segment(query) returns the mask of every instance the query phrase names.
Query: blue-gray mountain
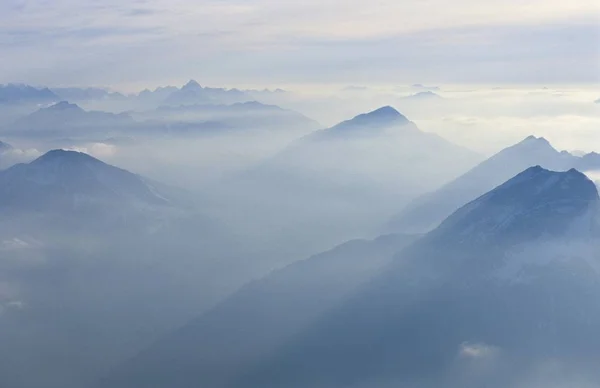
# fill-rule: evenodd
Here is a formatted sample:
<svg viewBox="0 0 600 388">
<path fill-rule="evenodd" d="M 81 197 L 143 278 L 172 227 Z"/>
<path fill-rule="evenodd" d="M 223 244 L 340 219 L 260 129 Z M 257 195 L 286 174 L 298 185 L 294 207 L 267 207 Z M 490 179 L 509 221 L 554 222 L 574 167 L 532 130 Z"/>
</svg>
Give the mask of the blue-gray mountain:
<svg viewBox="0 0 600 388">
<path fill-rule="evenodd" d="M 62 150 L 52 150 L 28 164 L 19 164 L 0 172 L 0 210 L 13 212 L 25 210 L 51 212 L 72 212 L 89 210 L 92 208 L 106 210 L 105 206 L 109 206 L 116 210 L 120 207 L 137 206 L 166 206 L 170 203 L 165 194 L 159 194 L 159 189 L 153 187 L 150 181 L 130 172 L 109 165 L 84 153 Z"/>
<path fill-rule="evenodd" d="M 392 255 L 416 239 L 412 236 L 388 235 L 372 241 L 356 240 L 348 242 L 328 251 L 290 265 L 242 288 L 211 311 L 190 323 L 180 330 L 166 337 L 119 368 L 101 383 L 101 387 L 122 388 L 136 386 L 148 388 L 172 386 L 192 386 L 215 387 L 225 386 L 242 373 L 252 368 L 291 336 L 307 327 L 350 294 L 360 285 L 376 274 L 378 270 L 390 262 Z"/>
<path fill-rule="evenodd" d="M 415 124 L 392 107 L 386 106 L 371 112 L 360 115 L 329 128 L 312 133 L 293 143 L 279 154 L 265 162 L 254 171 L 252 177 L 256 178 L 263 174 L 280 177 L 278 181 L 282 186 L 287 183 L 301 187 L 320 187 L 323 183 L 349 188 L 367 181 L 370 187 L 396 195 L 408 196 L 415 193 L 421 193 L 455 177 L 481 160 L 479 155 L 469 150 L 456 145 L 434 134 L 421 132 Z M 313 180 L 313 184 L 306 183 Z"/>
<path fill-rule="evenodd" d="M 595 185 L 578 171 L 553 172 L 535 166 L 467 205 L 452 215 L 438 228 L 398 254 L 390 265 L 347 300 L 326 314 L 310 328 L 298 334 L 252 371 L 238 378 L 235 387 L 402 387 L 492 387 L 529 386 L 550 364 L 575 380 L 592 385 L 600 379 L 600 373 L 596 366 L 600 359 L 600 307 L 596 301 L 600 293 L 598 222 L 599 197 Z"/>
<path fill-rule="evenodd" d="M 455 212 L 440 227 L 403 249 L 406 239 L 387 237 L 369 243 L 353 242 L 291 266 L 245 288 L 217 308 L 124 365 L 99 385 L 103 387 L 164 386 L 255 387 L 440 387 L 494 387 L 520 386 L 541 377 L 535 374 L 551 365 L 564 373 L 576 373 L 578 381 L 598 381 L 597 364 L 600 360 L 600 309 L 596 299 L 600 295 L 598 207 L 600 203 L 596 186 L 579 171 L 553 172 L 534 166 Z"/>
<path fill-rule="evenodd" d="M 163 122 L 171 128 L 188 126 L 193 129 L 201 124 L 218 123 L 225 129 L 236 130 L 277 130 L 281 132 L 297 132 L 297 137 L 321 128 L 320 124 L 300 113 L 273 105 L 268 105 L 255 101 L 249 101 L 244 103 L 224 104 L 201 104 L 172 106 L 164 105 L 152 110 L 139 113 L 133 113 L 134 118 L 141 120 L 149 120 Z"/>
<path fill-rule="evenodd" d="M 253 98 L 241 90 L 235 89 L 214 88 L 204 87 L 194 80 L 191 80 L 180 89 L 173 91 L 165 100 L 163 104 L 173 106 L 188 105 L 212 103 L 230 104 L 240 102 L 244 102 L 253 100 Z"/>
<path fill-rule="evenodd" d="M 3 131 L 14 137 L 53 139 L 64 137 L 94 138 L 100 135 L 105 136 L 118 135 L 135 123 L 127 113 L 116 114 L 98 111 L 87 111 L 76 105 L 64 100 L 46 108 L 42 108 L 26 116 L 7 126 Z"/>
<path fill-rule="evenodd" d="M 564 171 L 574 168 L 583 171 L 600 170 L 600 155 L 592 153 L 579 157 L 566 152 L 558 152 L 546 139 L 530 136 L 521 142 L 505 149 L 496 154 L 453 181 L 432 192 L 419 197 L 413 201 L 389 222 L 387 230 L 415 233 L 421 233 L 431 230 L 456 209 L 465 204 L 472 198 L 479 196 L 492 189 L 524 169 L 537 165 L 553 170 Z"/>
<path fill-rule="evenodd" d="M 0 387 L 83 387 L 150 344 L 160 335 L 176 329 L 255 275 L 243 263 L 233 264 L 237 258 L 250 254 L 248 248 L 242 248 L 236 239 L 217 222 L 203 214 L 205 203 L 183 191 L 152 181 L 79 152 L 54 150 L 27 164 L 21 164 L 0 172 L 0 341 Z"/>
<path fill-rule="evenodd" d="M 28 85 L 16 84 L 9 84 L 5 85 L 0 85 L 0 105 L 4 104 L 7 105 L 30 104 L 46 104 L 55 102 L 59 100 L 59 97 L 47 88 L 36 88 Z"/>
</svg>

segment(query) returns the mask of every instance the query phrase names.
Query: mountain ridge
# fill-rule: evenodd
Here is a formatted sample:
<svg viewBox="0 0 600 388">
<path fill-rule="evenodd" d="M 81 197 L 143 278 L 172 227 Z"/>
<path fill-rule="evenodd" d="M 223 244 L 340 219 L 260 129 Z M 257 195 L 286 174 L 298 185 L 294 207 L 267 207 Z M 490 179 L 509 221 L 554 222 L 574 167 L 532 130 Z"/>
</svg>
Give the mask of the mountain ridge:
<svg viewBox="0 0 600 388">
<path fill-rule="evenodd" d="M 556 171 L 565 171 L 575 167 L 584 171 L 596 168 L 596 158 L 592 155 L 585 157 L 577 157 L 567 152 L 560 152 L 553 147 L 548 140 L 542 137 L 529 136 L 520 142 L 504 149 L 487 159 L 452 181 L 447 183 L 435 190 L 416 198 L 389 221 L 385 229 L 391 231 L 402 232 L 425 232 L 431 230 L 438 225 L 444 218 L 463 205 L 470 199 L 482 195 L 522 171 L 532 166 L 540 165 L 545 168 Z"/>
</svg>

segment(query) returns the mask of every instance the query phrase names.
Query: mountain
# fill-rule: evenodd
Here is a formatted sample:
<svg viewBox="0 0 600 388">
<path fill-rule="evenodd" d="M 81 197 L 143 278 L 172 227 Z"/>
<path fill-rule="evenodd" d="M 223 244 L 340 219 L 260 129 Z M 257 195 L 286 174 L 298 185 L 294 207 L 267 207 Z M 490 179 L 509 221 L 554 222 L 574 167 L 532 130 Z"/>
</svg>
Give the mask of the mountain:
<svg viewBox="0 0 600 388">
<path fill-rule="evenodd" d="M 383 130 L 392 127 L 414 126 L 408 119 L 395 109 L 390 106 L 386 106 L 368 113 L 361 114 L 349 120 L 340 123 L 331 128 L 324 130 L 314 136 L 324 137 L 342 135 L 340 136 L 352 135 L 367 131 Z M 367 133 L 372 135 L 372 132 Z"/>
<path fill-rule="evenodd" d="M 109 99 L 122 100 L 126 99 L 127 97 L 120 93 L 113 92 L 100 88 L 94 88 L 90 87 L 86 88 L 67 87 L 65 88 L 51 88 L 52 92 L 59 96 L 59 100 L 72 101 L 81 101 L 81 102 L 97 100 L 105 100 Z"/>
<path fill-rule="evenodd" d="M 104 135 L 109 131 L 115 131 L 134 124 L 133 119 L 127 114 L 118 114 L 96 111 L 86 111 L 77 105 L 65 101 L 61 101 L 49 107 L 40 109 L 18 120 L 7 128 L 5 131 L 18 136 L 37 136 L 46 137 L 69 136 L 91 136 L 95 132 L 100 131 Z"/>
<path fill-rule="evenodd" d="M 206 87 L 202 87 L 198 82 L 191 80 L 180 89 L 174 91 L 164 100 L 163 104 L 174 106 L 213 103 L 229 104 L 239 102 L 245 102 L 253 99 L 248 95 L 237 89 L 212 88 Z"/>
<path fill-rule="evenodd" d="M 578 171 L 552 172 L 534 166 L 454 213 L 435 230 L 397 254 L 391 263 L 344 301 L 324 314 L 308 328 L 299 332 L 247 372 L 239 376 L 227 387 L 394 387 L 398 386 L 468 388 L 484 387 L 593 386 L 600 380 L 597 364 L 600 360 L 600 307 L 596 301 L 600 293 L 598 215 L 599 196 L 594 184 Z"/>
<path fill-rule="evenodd" d="M 58 101 L 59 97 L 47 88 L 36 88 L 28 85 L 14 84 L 8 84 L 6 85 L 0 85 L 0 104 L 12 105 L 21 104 L 43 104 L 52 103 Z"/>
<path fill-rule="evenodd" d="M 360 240 L 350 241 L 331 250 L 292 264 L 245 286 L 207 313 L 170 335 L 166 336 L 151 347 L 120 367 L 102 382 L 99 386 L 115 388 L 136 387 L 196 386 L 217 387 L 226 385 L 229 379 L 251 368 L 297 332 L 309 326 L 313 321 L 352 293 L 356 287 L 373 276 L 390 261 L 392 255 L 415 239 L 410 236 L 394 235 L 381 237 L 372 241 Z"/>
<path fill-rule="evenodd" d="M 576 160 L 575 164 L 575 168 L 576 168 L 582 171 L 595 171 L 600 170 L 600 154 L 595 152 L 591 152 L 581 156 Z"/>
<path fill-rule="evenodd" d="M 226 128 L 237 130 L 255 130 L 255 129 L 288 131 L 297 130 L 307 133 L 320 128 L 320 124 L 300 113 L 273 105 L 268 105 L 253 101 L 237 103 L 228 105 L 224 104 L 185 105 L 179 106 L 162 106 L 156 109 L 136 115 L 143 119 L 157 120 L 171 123 L 175 122 L 184 123 L 191 125 L 195 123 L 219 123 Z"/>
<path fill-rule="evenodd" d="M 437 135 L 420 131 L 417 126 L 394 108 L 387 106 L 371 112 L 362 114 L 327 129 L 316 131 L 296 141 L 273 158 L 266 161 L 258 168 L 261 173 L 278 173 L 283 175 L 281 183 L 292 180 L 303 175 L 312 180 L 322 180 L 329 184 L 351 187 L 362 182 L 370 182 L 371 187 L 385 187 L 392 188 L 395 196 L 399 189 L 406 196 L 426 190 L 457 176 L 460 172 L 473 166 L 481 159 L 478 154 L 453 144 Z"/>
<path fill-rule="evenodd" d="M 390 221 L 388 228 L 393 231 L 416 232 L 424 232 L 430 230 L 439 224 L 443 219 L 472 198 L 479 196 L 492 189 L 524 169 L 537 165 L 553 170 L 564 171 L 574 168 L 586 171 L 600 168 L 600 159 L 594 153 L 581 157 L 577 157 L 567 152 L 558 152 L 546 139 L 530 136 L 521 142 L 505 149 L 496 154 L 453 181 L 432 192 L 419 197 L 411 203 Z"/>
<path fill-rule="evenodd" d="M 169 204 L 169 200 L 159 194 L 157 190 L 150 183 L 140 176 L 107 164 L 84 153 L 62 150 L 52 150 L 28 164 L 19 164 L 0 172 L 0 210 L 14 212 L 18 210 L 53 212 L 69 211 L 74 212 L 92 209 L 106 210 L 105 204 L 115 209 L 131 206 L 163 206 Z"/>
<path fill-rule="evenodd" d="M 239 258 L 253 257 L 226 228 L 203 213 L 203 203 L 195 196 L 110 165 L 83 153 L 54 149 L 30 163 L 17 165 L 0 172 L 0 329 L 0 386 L 34 388 L 42 386 L 71 388 L 86 387 L 113 367 L 144 349 L 159 337 L 175 330 L 255 276 Z"/>
<path fill-rule="evenodd" d="M 413 94 L 402 98 L 403 100 L 414 101 L 438 100 L 440 100 L 444 99 L 439 95 L 429 90 L 428 91 L 424 91 Z"/>
<path fill-rule="evenodd" d="M 289 143 L 277 152 L 225 181 L 230 193 L 246 193 L 242 198 L 236 198 L 235 203 L 243 203 L 248 219 L 268 217 L 268 224 L 276 228 L 273 233 L 283 232 L 307 236 L 306 229 L 310 229 L 322 244 L 318 249 L 362 236 L 373 236 L 373 230 L 380 230 L 383 223 L 401 206 L 407 204 L 412 198 L 432 190 L 444 182 L 450 181 L 482 160 L 479 155 L 433 134 L 420 131 L 414 123 L 392 107 L 384 107 L 374 111 L 359 115 L 329 128 L 315 131 Z"/>
</svg>

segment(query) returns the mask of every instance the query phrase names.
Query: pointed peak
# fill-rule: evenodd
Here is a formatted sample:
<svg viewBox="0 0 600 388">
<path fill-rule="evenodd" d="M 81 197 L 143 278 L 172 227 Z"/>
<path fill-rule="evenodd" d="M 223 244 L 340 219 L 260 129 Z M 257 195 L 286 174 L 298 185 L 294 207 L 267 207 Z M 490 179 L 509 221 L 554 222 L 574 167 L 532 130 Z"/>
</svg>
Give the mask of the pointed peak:
<svg viewBox="0 0 600 388">
<path fill-rule="evenodd" d="M 514 147 L 522 148 L 523 147 L 538 149 L 550 149 L 556 152 L 558 152 L 545 137 L 538 137 L 531 135 L 515 145 Z"/>
<path fill-rule="evenodd" d="M 390 106 L 385 106 L 370 112 L 359 115 L 350 120 L 349 119 L 349 123 L 360 125 L 380 125 L 404 124 L 410 121 L 398 111 L 394 108 Z"/>
<path fill-rule="evenodd" d="M 563 232 L 579 217 L 594 209 L 600 199 L 595 185 L 587 176 L 575 169 L 564 172 L 551 171 L 534 165 L 501 185 L 459 209 L 442 223 L 434 233 L 459 241 L 483 242 L 493 239 L 509 239 L 513 242 Z"/>
<path fill-rule="evenodd" d="M 391 106 L 385 106 L 368 113 L 361 114 L 349 120 L 343 122 L 329 129 L 334 132 L 341 131 L 366 129 L 369 128 L 383 129 L 394 126 L 404 125 L 411 123 L 408 119 Z"/>
<path fill-rule="evenodd" d="M 513 186 L 518 185 L 529 186 L 530 191 L 524 191 L 522 195 L 527 196 L 539 195 L 545 191 L 551 192 L 552 191 L 562 192 L 575 191 L 576 186 L 583 187 L 587 186 L 593 189 L 595 199 L 597 199 L 598 195 L 591 180 L 585 174 L 574 168 L 572 168 L 567 171 L 552 171 L 539 166 L 535 166 L 527 169 L 497 188 L 485 195 L 482 199 L 491 194 L 504 192 Z"/>
<path fill-rule="evenodd" d="M 536 142 L 543 143 L 547 143 L 549 144 L 548 140 L 543 137 L 537 137 L 533 135 L 530 135 L 521 142 L 522 143 L 527 143 Z"/>
<path fill-rule="evenodd" d="M 48 110 L 59 111 L 69 111 L 67 110 L 76 111 L 83 111 L 83 109 L 81 108 L 76 104 L 69 103 L 68 101 L 61 101 L 47 108 Z"/>
<path fill-rule="evenodd" d="M 200 84 L 196 81 L 192 79 L 186 84 L 182 87 L 182 91 L 184 89 L 197 89 L 202 88 Z"/>
<path fill-rule="evenodd" d="M 398 117 L 402 116 L 401 113 L 394 108 L 390 106 L 384 106 L 368 113 L 366 113 L 366 115 L 376 117 Z"/>
</svg>

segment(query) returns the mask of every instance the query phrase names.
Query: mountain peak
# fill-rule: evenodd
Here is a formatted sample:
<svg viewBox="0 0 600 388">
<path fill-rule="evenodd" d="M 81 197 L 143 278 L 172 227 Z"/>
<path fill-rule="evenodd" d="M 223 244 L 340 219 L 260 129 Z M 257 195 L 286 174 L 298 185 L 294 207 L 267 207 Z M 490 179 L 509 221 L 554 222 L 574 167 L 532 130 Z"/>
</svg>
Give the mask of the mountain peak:
<svg viewBox="0 0 600 388">
<path fill-rule="evenodd" d="M 373 111 L 365 114 L 366 116 L 382 118 L 383 117 L 392 117 L 394 118 L 403 117 L 396 109 L 390 106 L 384 106 Z"/>
<path fill-rule="evenodd" d="M 47 152 L 30 163 L 33 165 L 39 165 L 44 164 L 50 162 L 59 161 L 71 163 L 74 163 L 86 161 L 92 161 L 102 163 L 101 161 L 85 153 L 71 150 L 59 149 L 55 149 Z"/>
<path fill-rule="evenodd" d="M 192 79 L 186 84 L 182 87 L 182 90 L 193 89 L 200 89 L 202 88 L 200 84 L 196 81 Z"/>
<path fill-rule="evenodd" d="M 330 129 L 337 130 L 357 129 L 364 128 L 384 128 L 396 125 L 402 125 L 410 123 L 408 119 L 391 106 L 385 106 L 373 111 L 359 115 L 350 120 L 344 121 Z"/>
<path fill-rule="evenodd" d="M 47 152 L 29 164 L 19 164 L 0 172 L 0 207 L 11 206 L 55 211 L 61 209 L 101 208 L 105 205 L 112 206 L 137 205 L 163 205 L 170 202 L 160 195 L 140 176 L 103 162 L 85 153 L 61 149 L 56 149 Z"/>
<path fill-rule="evenodd" d="M 501 154 L 507 152 L 511 153 L 516 152 L 520 154 L 527 153 L 527 154 L 534 153 L 539 156 L 541 154 L 547 156 L 553 156 L 561 154 L 557 149 L 555 149 L 549 141 L 543 137 L 538 137 L 531 135 L 533 136 L 529 136 L 520 142 L 499 152 Z"/>
<path fill-rule="evenodd" d="M 459 241 L 481 242 L 493 239 L 508 239 L 513 242 L 525 238 L 533 238 L 565 231 L 577 218 L 584 215 L 590 210 L 591 206 L 599 201 L 598 191 L 595 185 L 588 177 L 574 168 L 564 172 L 548 171 L 540 166 L 534 166 L 522 172 L 498 187 L 461 208 L 445 220 L 434 233 Z"/>
<path fill-rule="evenodd" d="M 543 137 L 537 137 L 533 135 L 530 135 L 518 144 L 534 144 L 547 145 L 551 146 L 550 142 L 546 139 Z"/>
<path fill-rule="evenodd" d="M 81 108 L 76 104 L 69 103 L 68 101 L 61 101 L 47 108 L 48 110 L 55 111 L 83 111 L 83 109 Z"/>
</svg>

